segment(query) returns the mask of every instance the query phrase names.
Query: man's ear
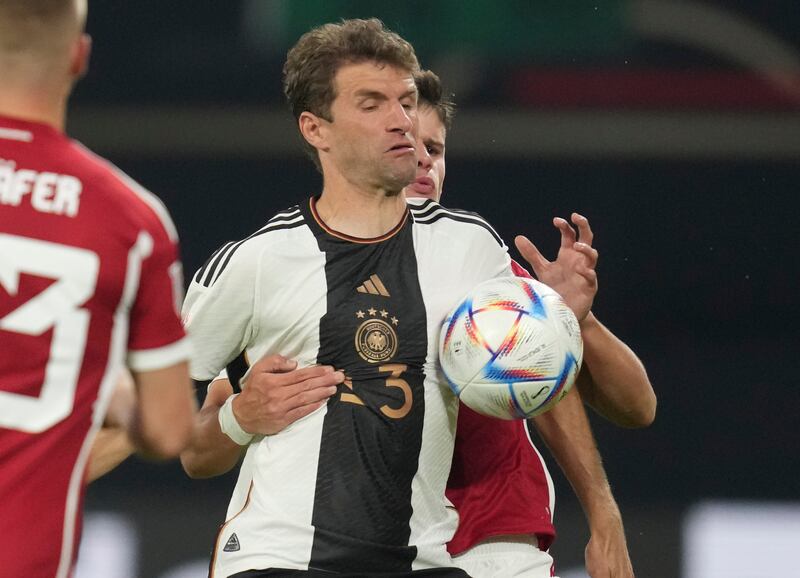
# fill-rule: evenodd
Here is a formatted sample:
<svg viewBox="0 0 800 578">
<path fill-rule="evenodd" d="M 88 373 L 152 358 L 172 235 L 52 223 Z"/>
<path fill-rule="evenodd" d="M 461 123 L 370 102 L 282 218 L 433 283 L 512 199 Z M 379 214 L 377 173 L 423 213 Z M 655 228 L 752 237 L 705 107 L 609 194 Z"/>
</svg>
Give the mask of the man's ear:
<svg viewBox="0 0 800 578">
<path fill-rule="evenodd" d="M 83 33 L 73 46 L 73 51 L 70 66 L 70 74 L 76 79 L 82 78 L 87 73 L 89 65 L 92 43 L 90 35 Z"/>
<path fill-rule="evenodd" d="M 330 149 L 328 126 L 330 122 L 305 110 L 300 116 L 298 120 L 299 129 L 304 139 L 312 146 L 320 151 L 326 151 Z"/>
</svg>

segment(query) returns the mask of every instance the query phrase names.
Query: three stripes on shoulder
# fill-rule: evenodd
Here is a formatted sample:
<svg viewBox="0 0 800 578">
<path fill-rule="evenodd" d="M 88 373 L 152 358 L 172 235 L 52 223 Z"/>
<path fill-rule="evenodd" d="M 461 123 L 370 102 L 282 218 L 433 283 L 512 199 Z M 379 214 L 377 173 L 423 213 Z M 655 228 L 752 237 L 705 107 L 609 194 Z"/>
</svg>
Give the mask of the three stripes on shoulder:
<svg viewBox="0 0 800 578">
<path fill-rule="evenodd" d="M 244 243 L 249 240 L 274 230 L 295 228 L 302 225 L 304 220 L 298 205 L 279 213 L 267 222 L 265 226 L 242 240 L 228 242 L 215 252 L 198 271 L 193 281 L 207 287 L 211 286 L 225 269 L 235 251 Z"/>
</svg>

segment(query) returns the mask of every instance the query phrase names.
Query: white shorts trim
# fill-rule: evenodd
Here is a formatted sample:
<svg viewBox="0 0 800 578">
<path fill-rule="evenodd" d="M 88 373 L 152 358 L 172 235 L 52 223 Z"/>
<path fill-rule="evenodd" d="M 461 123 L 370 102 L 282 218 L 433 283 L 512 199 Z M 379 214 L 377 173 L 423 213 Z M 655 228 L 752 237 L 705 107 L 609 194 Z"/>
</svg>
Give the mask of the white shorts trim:
<svg viewBox="0 0 800 578">
<path fill-rule="evenodd" d="M 535 536 L 514 535 L 491 537 L 461 554 L 453 556 L 453 561 L 457 566 L 465 571 L 473 578 L 550 578 L 550 573 L 553 562 L 552 557 L 545 551 L 541 551 L 538 547 L 538 541 Z"/>
</svg>

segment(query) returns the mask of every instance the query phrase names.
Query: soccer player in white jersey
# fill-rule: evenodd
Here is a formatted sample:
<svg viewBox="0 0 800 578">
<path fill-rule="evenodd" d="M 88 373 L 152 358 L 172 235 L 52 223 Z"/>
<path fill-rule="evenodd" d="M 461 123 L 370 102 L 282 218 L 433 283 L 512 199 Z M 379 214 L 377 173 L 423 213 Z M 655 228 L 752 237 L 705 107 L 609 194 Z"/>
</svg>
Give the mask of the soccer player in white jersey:
<svg viewBox="0 0 800 578">
<path fill-rule="evenodd" d="M 279 213 L 248 238 L 222 246 L 194 276 L 184 306 L 184 320 L 193 337 L 192 373 L 197 380 L 213 379 L 226 366 L 234 384 L 244 384 L 242 393 L 230 397 L 219 411 L 212 407 L 196 421 L 194 442 L 183 464 L 193 473 L 192 455 L 202 455 L 202 446 L 220 447 L 225 436 L 248 449 L 214 551 L 211 570 L 214 577 L 307 576 L 467 576 L 453 565 L 445 546 L 455 527 L 443 496 L 452 454 L 457 401 L 443 379 L 437 356 L 437 332 L 450 307 L 467 291 L 485 279 L 513 275 L 505 244 L 482 218 L 434 206 L 418 208 L 408 206 L 401 191 L 416 175 L 417 91 L 413 75 L 419 70 L 412 46 L 374 20 L 349 20 L 312 29 L 290 50 L 284 69 L 284 87 L 301 133 L 323 175 L 322 194 Z M 251 407 L 260 405 L 258 382 L 264 375 L 263 355 L 279 351 L 321 378 L 344 382 L 315 400 L 304 390 L 295 394 L 298 410 L 311 412 L 282 429 L 269 427 L 252 418 Z"/>
<path fill-rule="evenodd" d="M 633 577 L 619 511 L 608 484 L 581 401 L 580 389 L 605 418 L 625 427 L 643 427 L 654 420 L 655 396 L 643 367 L 632 351 L 589 314 L 597 286 L 593 275 L 588 279 L 570 272 L 570 259 L 583 258 L 580 254 L 570 255 L 577 237 L 563 218 L 554 220 L 563 237 L 558 261 L 550 263 L 531 245 L 522 239 L 519 247 L 541 280 L 559 289 L 580 318 L 587 355 L 577 388 L 548 413 L 532 420 L 562 468 L 584 507 L 592 535 L 586 550 L 586 566 L 592 578 Z M 454 459 L 447 494 L 459 512 L 459 527 L 448 547 L 456 562 L 474 578 L 513 577 L 543 578 L 551 576 L 552 560 L 547 551 L 555 536 L 552 520 L 554 496 L 549 474 L 540 455 L 533 446 L 524 422 L 510 422 L 486 418 L 462 406 L 459 413 Z M 417 179 L 404 190 L 408 198 L 440 200 L 445 176 L 445 145 L 453 114 L 453 105 L 443 94 L 438 77 L 428 70 L 417 75 L 419 94 L 419 135 Z M 572 217 L 580 229 L 580 241 L 591 244 L 591 232 L 585 219 L 576 215 Z M 514 270 L 521 276 L 530 276 L 520 267 Z"/>
<path fill-rule="evenodd" d="M 121 416 L 136 447 L 152 457 L 175 457 L 183 448 L 191 432 L 194 403 L 187 368 L 189 349 L 177 310 L 180 275 L 177 234 L 162 203 L 107 162 L 64 136 L 67 99 L 76 80 L 85 72 L 91 41 L 84 31 L 86 0 L 0 0 L 0 342 L 0 575 L 12 577 L 70 577 L 79 540 L 87 460 L 95 432 L 99 429 L 116 380 L 125 364 L 130 368 L 138 390 L 138 401 Z"/>
</svg>

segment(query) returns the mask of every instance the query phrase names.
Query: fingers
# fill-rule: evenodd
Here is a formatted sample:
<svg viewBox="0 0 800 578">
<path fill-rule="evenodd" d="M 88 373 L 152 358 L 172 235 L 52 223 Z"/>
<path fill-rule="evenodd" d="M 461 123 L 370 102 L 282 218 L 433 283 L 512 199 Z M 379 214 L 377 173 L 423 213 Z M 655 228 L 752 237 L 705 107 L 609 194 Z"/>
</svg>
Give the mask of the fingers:
<svg viewBox="0 0 800 578">
<path fill-rule="evenodd" d="M 540 252 L 534 244 L 525 236 L 520 235 L 515 238 L 515 244 L 520 253 L 526 261 L 530 264 L 533 269 L 535 274 L 540 277 L 543 270 L 549 262 Z"/>
<path fill-rule="evenodd" d="M 586 258 L 586 265 L 592 269 L 596 268 L 599 257 L 598 251 L 589 245 L 582 242 L 577 242 L 573 245 L 573 249 L 583 254 Z"/>
<path fill-rule="evenodd" d="M 271 373 L 282 373 L 294 370 L 297 365 L 296 361 L 277 354 L 270 355 L 266 355 L 258 360 L 251 369 L 250 373 L 260 372 Z"/>
<path fill-rule="evenodd" d="M 553 220 L 553 225 L 561 232 L 561 249 L 573 247 L 576 240 L 576 232 L 568 222 L 564 219 L 556 216 Z"/>
<path fill-rule="evenodd" d="M 336 393 L 338 384 L 344 382 L 344 374 L 330 366 L 316 366 L 286 371 L 282 373 L 270 373 L 264 369 L 272 367 L 286 367 L 285 360 L 279 356 L 268 356 L 273 359 L 262 358 L 248 381 L 248 386 L 240 395 L 238 400 L 239 410 L 236 415 L 244 429 L 251 432 L 270 435 L 280 431 L 301 417 L 311 413 L 326 403 L 329 398 Z"/>
<path fill-rule="evenodd" d="M 263 370 L 258 373 L 252 373 L 248 385 L 248 389 L 259 391 L 265 403 L 274 404 L 273 410 L 286 410 L 328 398 L 338 390 L 336 386 L 344 381 L 344 372 L 335 370 L 332 366 L 321 365 L 287 371 L 283 373 L 271 373 Z"/>
<path fill-rule="evenodd" d="M 341 371 L 337 371 L 331 366 L 313 366 L 291 371 L 283 374 L 275 375 L 274 378 L 276 384 L 285 387 L 292 387 L 317 378 L 321 378 L 325 381 L 329 381 L 332 383 L 341 383 L 345 377 Z"/>
<path fill-rule="evenodd" d="M 286 418 L 287 425 L 292 423 L 312 413 L 322 407 L 326 403 L 327 399 L 325 400 L 309 404 L 287 411 Z"/>
<path fill-rule="evenodd" d="M 578 237 L 581 242 L 591 247 L 593 240 L 593 234 L 587 218 L 577 213 L 572 213 L 571 218 L 572 223 L 576 225 L 578 229 Z"/>
<path fill-rule="evenodd" d="M 287 402 L 290 407 L 294 407 L 326 399 L 336 393 L 338 385 L 344 382 L 344 373 L 340 371 L 335 371 L 294 384 L 286 388 Z"/>
<path fill-rule="evenodd" d="M 247 386 L 251 387 L 261 383 L 266 387 L 280 387 L 289 386 L 310 379 L 334 372 L 334 367 L 325 365 L 318 365 L 297 369 L 297 362 L 276 354 L 263 357 L 251 368 Z"/>
<path fill-rule="evenodd" d="M 327 403 L 328 399 L 336 393 L 338 389 L 337 385 L 344 381 L 344 374 L 340 371 L 331 371 L 320 376 L 297 383 L 283 390 L 287 397 L 282 405 L 284 413 L 283 423 L 288 425 L 312 413 Z"/>
</svg>

